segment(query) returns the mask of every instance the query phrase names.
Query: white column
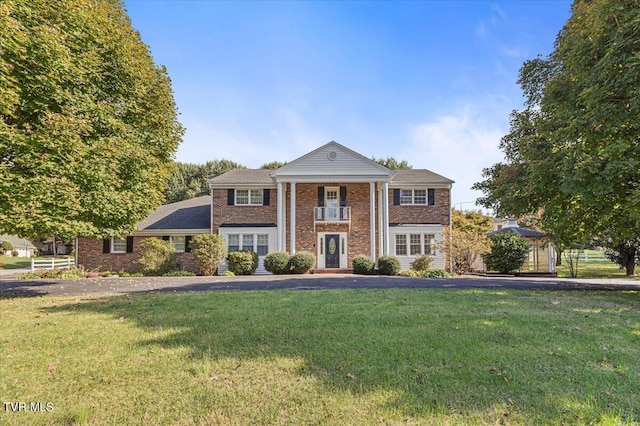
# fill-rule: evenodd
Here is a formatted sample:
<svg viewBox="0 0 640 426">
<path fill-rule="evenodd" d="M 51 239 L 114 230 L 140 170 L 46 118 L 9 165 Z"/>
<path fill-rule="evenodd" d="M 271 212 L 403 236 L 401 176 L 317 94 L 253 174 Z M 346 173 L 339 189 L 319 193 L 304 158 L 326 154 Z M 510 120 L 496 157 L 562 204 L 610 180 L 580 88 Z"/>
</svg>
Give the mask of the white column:
<svg viewBox="0 0 640 426">
<path fill-rule="evenodd" d="M 295 254 L 296 249 L 295 245 L 296 231 L 296 183 L 291 181 L 290 186 L 290 233 L 290 254 Z"/>
<path fill-rule="evenodd" d="M 277 251 L 284 251 L 284 240 L 283 233 L 285 225 L 284 218 L 285 201 L 283 183 L 278 181 L 277 186 Z"/>
<path fill-rule="evenodd" d="M 383 204 L 382 190 L 380 187 L 378 190 L 378 218 L 379 246 L 378 255 L 381 256 L 383 255 L 383 220 L 384 222 L 383 213 L 384 209 Z"/>
<path fill-rule="evenodd" d="M 375 235 L 376 229 L 375 225 L 376 221 L 375 201 L 376 189 L 376 182 L 370 182 L 370 228 L 371 254 L 371 258 L 375 263 L 376 257 L 375 249 L 376 247 L 376 239 Z"/>
<path fill-rule="evenodd" d="M 382 196 L 383 202 L 383 222 L 382 226 L 383 228 L 383 232 L 380 240 L 384 242 L 383 247 L 383 255 L 389 255 L 389 199 L 388 194 L 389 186 L 388 182 L 383 182 L 383 192 Z"/>
</svg>

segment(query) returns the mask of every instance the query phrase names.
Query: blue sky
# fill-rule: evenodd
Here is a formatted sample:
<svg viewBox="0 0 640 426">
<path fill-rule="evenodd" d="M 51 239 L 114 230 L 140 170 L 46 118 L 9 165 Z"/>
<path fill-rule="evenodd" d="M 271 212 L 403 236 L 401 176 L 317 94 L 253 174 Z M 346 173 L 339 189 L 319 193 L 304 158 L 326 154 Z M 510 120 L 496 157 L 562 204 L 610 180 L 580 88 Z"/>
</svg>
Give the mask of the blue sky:
<svg viewBox="0 0 640 426">
<path fill-rule="evenodd" d="M 133 25 L 149 48 L 157 64 L 165 64 L 172 79 L 175 97 L 186 134 L 176 156 L 177 161 L 200 163 L 215 159 L 230 159 L 253 169 L 273 160 L 290 161 L 330 141 L 334 140 L 366 156 L 404 158 L 416 168 L 426 168 L 455 180 L 452 198 L 456 208 L 471 209 L 478 194 L 469 188 L 480 179 L 482 169 L 502 160 L 499 140 L 509 129 L 509 112 L 522 106 L 522 93 L 516 83 L 519 68 L 525 60 L 550 53 L 557 34 L 570 15 L 570 1 L 190 1 L 124 1 Z"/>
</svg>

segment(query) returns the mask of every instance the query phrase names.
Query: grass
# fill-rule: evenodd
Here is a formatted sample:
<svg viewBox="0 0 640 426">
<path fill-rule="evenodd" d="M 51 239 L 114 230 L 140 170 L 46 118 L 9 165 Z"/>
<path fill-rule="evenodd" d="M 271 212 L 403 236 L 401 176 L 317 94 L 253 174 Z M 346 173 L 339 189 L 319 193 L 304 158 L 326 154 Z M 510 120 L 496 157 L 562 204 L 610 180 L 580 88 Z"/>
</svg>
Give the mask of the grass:
<svg viewBox="0 0 640 426">
<path fill-rule="evenodd" d="M 371 424 L 598 424 L 602 425 L 635 424 L 640 420 L 640 296 L 639 292 L 519 291 L 430 289 L 426 290 L 365 290 L 163 293 L 60 298 L 50 297 L 0 299 L 2 337 L 0 341 L 0 396 L 3 402 L 52 402 L 53 412 L 14 412 L 0 409 L 0 425 L 84 424 L 205 424 L 209 425 L 274 424 L 366 425 Z"/>
<path fill-rule="evenodd" d="M 577 267 L 578 269 L 578 277 L 589 278 L 627 278 L 625 269 L 616 264 L 605 257 L 603 251 L 597 250 L 587 250 L 579 259 Z M 557 267 L 558 276 L 563 277 L 571 277 L 568 262 L 563 256 L 562 265 Z"/>
<path fill-rule="evenodd" d="M 31 267 L 31 258 L 17 257 L 3 255 L 0 256 L 0 260 L 4 265 L 0 268 L 5 269 L 25 269 Z M 35 257 L 35 259 L 39 259 L 41 260 L 46 259 L 50 259 L 54 256 L 44 256 L 40 257 Z M 69 256 L 66 255 L 57 257 L 64 259 L 68 258 Z"/>
</svg>

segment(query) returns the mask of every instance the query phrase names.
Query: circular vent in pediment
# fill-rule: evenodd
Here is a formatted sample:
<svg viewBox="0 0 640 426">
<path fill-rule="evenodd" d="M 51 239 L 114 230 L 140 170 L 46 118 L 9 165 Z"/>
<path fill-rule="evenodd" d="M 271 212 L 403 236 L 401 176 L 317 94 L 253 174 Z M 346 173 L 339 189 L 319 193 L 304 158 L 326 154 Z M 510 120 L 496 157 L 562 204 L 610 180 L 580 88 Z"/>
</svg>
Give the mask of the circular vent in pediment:
<svg viewBox="0 0 640 426">
<path fill-rule="evenodd" d="M 337 157 L 337 153 L 334 151 L 330 151 L 327 155 L 328 159 L 332 161 L 336 159 Z"/>
</svg>

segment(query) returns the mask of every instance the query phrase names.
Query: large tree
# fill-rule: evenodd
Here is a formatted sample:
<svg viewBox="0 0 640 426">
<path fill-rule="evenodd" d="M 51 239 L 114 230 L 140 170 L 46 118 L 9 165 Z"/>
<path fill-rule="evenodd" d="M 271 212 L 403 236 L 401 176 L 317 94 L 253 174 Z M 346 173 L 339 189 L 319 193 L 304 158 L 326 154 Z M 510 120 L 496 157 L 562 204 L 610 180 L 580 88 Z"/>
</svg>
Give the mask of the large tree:
<svg viewBox="0 0 640 426">
<path fill-rule="evenodd" d="M 465 212 L 453 209 L 452 214 L 452 227 L 446 229 L 443 243 L 443 250 L 450 254 L 453 264 L 453 271 L 457 274 L 463 274 L 471 271 L 477 261 L 481 259 L 481 256 L 490 250 L 490 242 L 488 235 L 493 229 L 493 224 L 492 219 L 485 216 L 480 212 L 471 211 Z"/>
<path fill-rule="evenodd" d="M 173 166 L 172 156 L 181 140 L 183 130 L 179 123 L 169 79 L 165 68 L 155 65 L 147 47 L 132 27 L 120 0 L 3 0 L 0 4 L 0 233 L 34 237 L 57 234 L 66 237 L 78 235 L 99 237 L 125 234 L 163 200 L 163 190 Z"/>
<path fill-rule="evenodd" d="M 603 232 L 612 233 L 614 241 L 635 241 L 640 233 L 640 39 L 640 10 L 636 0 L 576 0 L 572 6 L 572 14 L 556 40 L 554 52 L 548 58 L 538 58 L 525 62 L 520 72 L 519 82 L 526 98 L 524 110 L 511 113 L 511 132 L 502 139 L 501 146 L 507 160 L 484 171 L 485 180 L 473 186 L 486 194 L 478 201 L 486 207 L 493 208 L 499 215 L 517 216 L 542 212 L 541 225 L 561 247 L 569 248 Z M 634 274 L 633 262 L 628 262 L 627 273 Z"/>
<path fill-rule="evenodd" d="M 165 202 L 171 203 L 209 194 L 210 190 L 208 184 L 208 180 L 233 169 L 244 169 L 245 167 L 239 164 L 229 160 L 222 159 L 209 161 L 204 164 L 197 164 L 176 162 L 175 169 L 169 178 L 165 192 Z"/>
<path fill-rule="evenodd" d="M 408 170 L 414 168 L 405 160 L 399 161 L 393 157 L 382 158 L 378 158 L 372 157 L 372 160 L 392 170 Z"/>
</svg>

